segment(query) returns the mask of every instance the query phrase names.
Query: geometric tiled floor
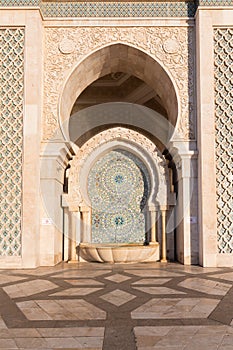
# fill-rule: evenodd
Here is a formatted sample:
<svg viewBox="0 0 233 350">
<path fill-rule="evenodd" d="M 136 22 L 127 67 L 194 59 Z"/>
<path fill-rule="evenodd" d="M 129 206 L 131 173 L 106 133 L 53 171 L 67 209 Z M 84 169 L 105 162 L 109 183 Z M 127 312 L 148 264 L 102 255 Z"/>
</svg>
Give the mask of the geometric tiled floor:
<svg viewBox="0 0 233 350">
<path fill-rule="evenodd" d="M 233 268 L 203 268 L 196 266 L 184 266 L 172 263 L 164 264 L 157 263 L 117 265 L 84 263 L 71 264 L 63 263 L 54 267 L 26 270 L 0 270 L 0 349 L 40 349 L 47 350 L 51 349 L 126 350 L 201 350 L 233 350 Z"/>
</svg>

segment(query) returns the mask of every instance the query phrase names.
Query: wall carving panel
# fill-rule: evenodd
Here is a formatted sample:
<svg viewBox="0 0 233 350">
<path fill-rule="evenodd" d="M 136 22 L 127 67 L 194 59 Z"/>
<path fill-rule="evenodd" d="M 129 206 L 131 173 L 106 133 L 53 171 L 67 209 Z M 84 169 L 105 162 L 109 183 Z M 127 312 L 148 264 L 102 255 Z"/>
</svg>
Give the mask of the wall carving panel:
<svg viewBox="0 0 233 350">
<path fill-rule="evenodd" d="M 220 253 L 233 253 L 233 214 L 232 210 L 233 206 L 232 172 L 233 166 L 233 88 L 233 59 L 232 55 L 233 47 L 233 28 L 219 28 L 214 30 L 215 64 L 215 102 L 216 134 L 216 168 L 217 190 L 217 226 L 218 248 Z"/>
<path fill-rule="evenodd" d="M 160 180 L 158 192 L 158 198 L 161 202 L 160 205 L 165 205 L 165 201 L 167 204 L 167 195 L 168 173 L 166 163 L 161 153 L 153 143 L 147 138 L 139 133 L 135 131 L 120 127 L 110 129 L 106 130 L 96 135 L 84 144 L 75 157 L 71 160 L 70 165 L 71 166 L 69 178 L 69 193 L 68 200 L 69 206 L 71 211 L 77 211 L 77 208 L 81 205 L 87 205 L 87 203 L 83 203 L 83 197 L 80 185 L 80 171 L 84 166 L 88 158 L 96 148 L 109 142 L 115 140 L 119 140 L 124 141 L 131 142 L 138 145 L 144 149 L 156 163 L 159 177 Z M 162 195 L 165 194 L 165 197 Z"/>
<path fill-rule="evenodd" d="M 62 86 L 73 68 L 86 56 L 90 54 L 95 50 L 104 46 L 120 42 L 121 43 L 131 45 L 146 52 L 161 63 L 173 78 L 177 86 L 181 107 L 178 131 L 183 139 L 195 139 L 195 134 L 194 95 L 194 58 L 195 54 L 193 51 L 195 46 L 194 41 L 193 27 L 96 27 L 81 27 L 77 28 L 45 28 L 45 77 L 44 86 L 45 90 L 44 111 L 44 139 L 52 138 L 56 130 L 58 130 L 58 120 L 57 109 L 59 96 L 62 90 Z"/>
<path fill-rule="evenodd" d="M 0 122 L 0 235 L 0 255 L 9 256 L 19 256 L 21 253 L 21 208 L 22 186 L 22 164 L 23 142 L 23 90 L 24 68 L 24 29 L 18 28 L 4 28 L 0 29 L 1 51 L 1 80 L 0 107 L 1 111 Z"/>
</svg>

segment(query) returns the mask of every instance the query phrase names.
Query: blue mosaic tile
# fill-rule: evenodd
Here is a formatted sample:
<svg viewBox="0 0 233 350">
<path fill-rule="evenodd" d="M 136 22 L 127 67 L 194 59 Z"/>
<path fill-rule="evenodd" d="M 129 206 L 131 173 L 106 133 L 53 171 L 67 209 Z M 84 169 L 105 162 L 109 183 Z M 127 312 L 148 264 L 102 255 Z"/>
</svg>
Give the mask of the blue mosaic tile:
<svg viewBox="0 0 233 350">
<path fill-rule="evenodd" d="M 88 179 L 88 192 L 92 205 L 92 242 L 97 243 L 118 243 L 143 242 L 145 239 L 145 207 L 150 191 L 150 187 L 149 176 L 146 168 L 142 162 L 136 157 L 130 153 L 122 150 L 113 150 L 96 162 L 89 174 Z"/>
</svg>

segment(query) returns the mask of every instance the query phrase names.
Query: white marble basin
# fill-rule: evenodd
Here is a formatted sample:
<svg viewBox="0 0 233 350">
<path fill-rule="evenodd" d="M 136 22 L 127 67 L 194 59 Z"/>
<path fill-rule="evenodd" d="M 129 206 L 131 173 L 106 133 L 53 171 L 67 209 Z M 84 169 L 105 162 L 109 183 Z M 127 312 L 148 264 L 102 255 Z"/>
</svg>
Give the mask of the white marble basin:
<svg viewBox="0 0 233 350">
<path fill-rule="evenodd" d="M 146 262 L 157 261 L 160 259 L 159 254 L 159 243 L 154 243 L 147 246 L 142 246 L 144 245 L 139 243 L 131 244 L 119 244 L 104 244 L 84 243 L 80 243 L 78 249 L 80 260 L 96 262 L 117 263 L 127 263 Z"/>
</svg>

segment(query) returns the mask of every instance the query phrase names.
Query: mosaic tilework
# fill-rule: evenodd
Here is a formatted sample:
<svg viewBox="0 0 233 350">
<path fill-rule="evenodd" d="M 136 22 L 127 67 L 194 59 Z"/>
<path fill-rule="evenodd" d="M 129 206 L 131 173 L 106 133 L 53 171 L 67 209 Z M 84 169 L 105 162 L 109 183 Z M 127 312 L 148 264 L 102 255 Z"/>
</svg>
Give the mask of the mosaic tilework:
<svg viewBox="0 0 233 350">
<path fill-rule="evenodd" d="M 121 242 L 143 242 L 145 238 L 145 219 L 143 211 L 149 194 L 149 178 L 146 168 L 138 158 L 128 152 L 121 150 L 109 152 L 106 156 L 102 157 L 94 166 L 91 171 L 88 178 L 88 191 L 92 205 L 92 240 L 94 243 Z"/>
<path fill-rule="evenodd" d="M 0 29 L 1 51 L 1 97 L 0 104 L 1 108 L 0 125 L 0 215 L 0 255 L 16 256 L 20 255 L 21 247 L 21 208 L 22 164 L 23 130 L 23 85 L 24 63 L 24 30 L 20 28 L 15 29 L 10 28 L 6 29 Z"/>
<path fill-rule="evenodd" d="M 39 6 L 41 2 L 41 0 L 0 0 L 0 6 L 5 6 L 3 7 L 12 6 Z"/>
<path fill-rule="evenodd" d="M 170 2 L 171 1 L 157 2 L 79 2 L 72 1 L 68 2 L 49 2 L 38 0 L 0 0 L 0 6 L 6 7 L 9 6 L 40 6 L 42 12 L 45 17 L 193 17 L 195 14 L 197 6 L 233 6 L 233 0 L 206 0 Z"/>
<path fill-rule="evenodd" d="M 76 2 L 78 3 L 73 2 L 55 3 L 57 2 L 42 3 L 41 7 L 44 16 L 47 17 L 193 17 L 195 13 L 196 7 L 195 3 L 182 1 L 183 2 Z"/>
<path fill-rule="evenodd" d="M 225 6 L 223 5 L 232 6 L 233 4 L 233 0 L 199 0 L 198 2 L 199 6 Z"/>
<path fill-rule="evenodd" d="M 215 66 L 215 106 L 216 128 L 216 167 L 217 189 L 217 222 L 218 248 L 220 253 L 233 253 L 233 191 L 232 187 L 233 151 L 233 71 L 233 58 L 232 54 L 233 48 L 233 28 L 223 29 L 225 28 L 219 28 L 214 30 Z"/>
</svg>

